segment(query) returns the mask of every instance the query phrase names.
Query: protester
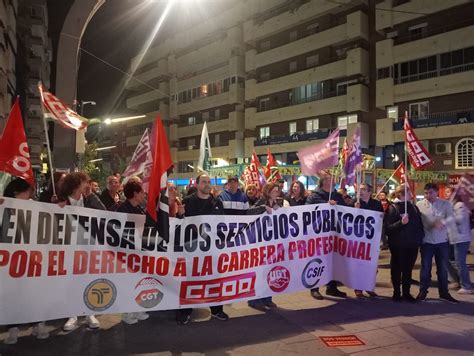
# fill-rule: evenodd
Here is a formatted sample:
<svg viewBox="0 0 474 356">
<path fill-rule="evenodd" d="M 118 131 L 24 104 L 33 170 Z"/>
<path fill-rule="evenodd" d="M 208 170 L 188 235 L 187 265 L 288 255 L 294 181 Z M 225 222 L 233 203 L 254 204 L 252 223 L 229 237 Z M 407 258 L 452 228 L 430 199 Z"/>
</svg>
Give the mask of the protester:
<svg viewBox="0 0 474 356">
<path fill-rule="evenodd" d="M 60 190 L 58 193 L 59 203 L 61 206 L 68 205 L 81 207 L 94 208 L 90 205 L 88 205 L 90 201 L 84 198 L 87 190 L 89 178 L 88 175 L 82 172 L 74 172 L 66 175 Z M 78 316 L 75 317 L 70 317 L 64 325 L 63 328 L 64 331 L 71 331 L 78 325 Z M 100 323 L 94 315 L 86 316 L 86 323 L 90 329 L 97 329 L 100 327 Z M 99 209 L 96 206 L 95 209 Z"/>
<path fill-rule="evenodd" d="M 222 201 L 223 206 L 225 215 L 245 215 L 247 210 L 249 207 L 248 199 L 245 193 L 243 193 L 239 187 L 239 181 L 237 176 L 229 176 L 227 182 L 229 187 L 223 191 L 217 198 Z"/>
<path fill-rule="evenodd" d="M 53 203 L 57 203 L 58 202 L 57 193 L 55 196 L 53 189 L 53 182 L 54 180 L 54 184 L 56 192 L 58 192 L 61 188 L 62 182 L 63 182 L 66 175 L 64 172 L 54 172 L 53 176 L 53 180 L 51 178 L 49 179 L 48 188 L 44 191 L 40 193 L 39 200 L 41 202 Z"/>
<path fill-rule="evenodd" d="M 354 205 L 357 208 L 368 210 L 375 211 L 382 213 L 384 212 L 382 205 L 379 201 L 372 198 L 372 194 L 373 190 L 371 185 L 366 183 L 362 183 L 359 188 L 360 190 L 360 200 L 355 202 Z M 354 290 L 356 297 L 361 298 L 364 296 L 362 290 Z M 373 291 L 365 291 L 371 297 L 377 297 L 378 295 Z"/>
<path fill-rule="evenodd" d="M 25 200 L 30 200 L 33 195 L 34 191 L 30 184 L 23 179 L 19 178 L 16 178 L 9 183 L 5 188 L 3 195 L 5 197 L 20 199 Z M 32 335 L 37 337 L 39 339 L 46 339 L 49 337 L 49 333 L 44 322 L 40 322 L 31 324 L 33 328 L 32 331 Z M 7 325 L 7 330 L 8 334 L 4 342 L 6 344 L 16 344 L 18 340 L 19 332 L 19 325 Z M 3 204 L 3 199 L 0 199 L 0 204 Z"/>
<path fill-rule="evenodd" d="M 471 233 L 470 218 L 471 212 L 463 202 L 460 196 L 450 188 L 450 200 L 453 205 L 456 231 L 453 233 L 449 234 L 449 241 L 454 251 L 454 265 L 457 271 L 457 276 L 461 287 L 458 291 L 459 294 L 474 294 L 474 290 L 471 282 L 469 269 L 466 263 L 466 259 L 471 243 Z"/>
<path fill-rule="evenodd" d="M 304 186 L 302 182 L 301 182 L 297 180 L 292 183 L 290 187 L 289 192 L 285 197 L 285 199 L 289 204 L 290 206 L 294 206 L 305 205 L 306 203 L 306 191 Z"/>
<path fill-rule="evenodd" d="M 142 187 L 142 183 L 136 180 L 130 180 L 124 185 L 124 189 L 123 191 L 126 198 L 126 201 L 118 207 L 117 212 L 131 214 L 136 214 L 145 215 L 144 211 L 141 207 L 145 199 L 145 193 Z M 122 322 L 129 324 L 135 324 L 139 321 L 147 320 L 150 316 L 145 312 L 134 312 L 132 313 L 122 313 Z"/>
<path fill-rule="evenodd" d="M 448 287 L 448 279 L 447 275 L 449 259 L 448 229 L 452 227 L 455 222 L 453 208 L 449 202 L 438 198 L 438 185 L 431 183 L 425 185 L 424 191 L 425 199 L 417 203 L 417 206 L 421 212 L 425 236 L 420 250 L 421 254 L 420 289 L 417 299 L 421 301 L 425 301 L 428 293 L 428 289 L 431 283 L 431 276 L 432 260 L 434 255 L 437 269 L 439 298 L 452 303 L 459 302 L 449 294 Z"/>
<path fill-rule="evenodd" d="M 283 199 L 285 194 L 284 192 L 284 188 L 285 180 L 281 178 L 277 180 L 276 183 L 278 185 L 280 193 L 280 198 L 282 198 Z"/>
<path fill-rule="evenodd" d="M 380 202 L 382 205 L 383 209 L 385 213 L 387 212 L 391 203 L 390 202 L 387 197 L 387 193 L 384 191 L 380 191 L 377 197 L 377 198 Z M 381 243 L 382 242 L 381 250 L 387 250 L 388 248 L 388 241 L 387 236 L 384 229 L 382 231 Z"/>
<path fill-rule="evenodd" d="M 100 190 L 99 183 L 96 181 L 90 178 L 89 183 L 91 190 L 91 192 L 99 196 L 100 192 Z"/>
<path fill-rule="evenodd" d="M 168 183 L 168 196 L 169 212 L 169 216 L 172 217 L 176 217 L 176 216 L 184 214 L 184 209 L 182 206 L 181 200 L 179 197 L 179 193 L 178 193 L 176 185 L 171 183 Z"/>
<path fill-rule="evenodd" d="M 280 189 L 278 185 L 274 183 L 267 183 L 263 188 L 262 197 L 257 201 L 253 207 L 248 209 L 247 214 L 261 214 L 266 212 L 270 214 L 275 210 L 276 210 L 283 206 L 283 201 L 280 197 Z M 273 302 L 272 297 L 266 297 L 248 301 L 248 306 L 260 310 L 266 310 L 271 308 L 275 308 L 278 306 Z"/>
<path fill-rule="evenodd" d="M 391 204 L 385 216 L 384 224 L 388 238 L 388 243 L 391 254 L 390 266 L 391 270 L 391 278 L 394 291 L 392 297 L 394 301 L 400 301 L 403 299 L 409 302 L 416 302 L 416 299 L 410 294 L 410 290 L 412 278 L 412 271 L 418 255 L 418 248 L 422 243 L 424 235 L 424 231 L 420 213 L 418 208 L 412 204 L 412 192 L 408 189 L 405 197 L 405 187 L 402 185 L 396 188 L 395 192 L 398 202 Z M 400 290 L 400 283 L 402 286 L 402 293 Z M 407 207 L 405 212 L 405 201 Z"/>
<path fill-rule="evenodd" d="M 107 210 L 112 211 L 116 211 L 121 204 L 119 192 L 121 188 L 120 180 L 114 175 L 107 177 L 107 187 L 100 196 L 101 201 L 105 206 Z"/>
<path fill-rule="evenodd" d="M 259 198 L 259 193 L 256 185 L 254 184 L 247 184 L 245 190 L 246 195 L 249 203 L 249 207 L 253 207 L 258 200 Z"/>
<path fill-rule="evenodd" d="M 221 200 L 215 198 L 210 195 L 211 187 L 210 177 L 206 173 L 201 173 L 196 177 L 197 190 L 196 192 L 186 197 L 183 202 L 185 217 L 204 215 L 224 215 L 224 208 Z M 176 311 L 176 319 L 178 324 L 185 325 L 191 321 L 192 308 L 183 308 Z M 225 321 L 229 319 L 228 315 L 223 311 L 223 305 L 218 306 L 211 306 L 211 317 L 223 321 Z"/>
<path fill-rule="evenodd" d="M 345 203 L 341 195 L 333 189 L 332 180 L 332 176 L 328 173 L 324 172 L 319 179 L 318 188 L 309 195 L 306 201 L 306 204 L 317 204 L 328 203 L 332 205 L 338 205 L 345 206 Z M 332 280 L 327 285 L 326 294 L 332 296 L 344 298 L 348 295 L 344 292 L 340 291 L 337 287 L 337 281 Z M 324 299 L 322 295 L 319 290 L 319 287 L 311 289 L 311 296 L 316 299 L 320 300 Z"/>
</svg>

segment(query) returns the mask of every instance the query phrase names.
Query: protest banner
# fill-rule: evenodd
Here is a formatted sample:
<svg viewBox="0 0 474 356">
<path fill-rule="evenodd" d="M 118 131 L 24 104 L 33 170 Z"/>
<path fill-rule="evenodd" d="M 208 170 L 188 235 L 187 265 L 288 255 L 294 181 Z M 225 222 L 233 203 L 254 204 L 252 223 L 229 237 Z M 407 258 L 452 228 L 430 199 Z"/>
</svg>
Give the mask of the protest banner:
<svg viewBox="0 0 474 356">
<path fill-rule="evenodd" d="M 5 198 L 0 208 L 0 324 L 22 323 L 61 318 L 70 316 L 201 307 L 228 303 L 299 291 L 324 285 L 331 280 L 337 280 L 354 289 L 373 290 L 375 286 L 382 218 L 381 213 L 326 204 L 281 208 L 269 214 L 242 216 L 199 216 L 180 219 L 170 219 L 169 241 L 162 240 L 154 228 L 145 226 L 145 216 L 94 210 L 69 206 L 61 207 L 51 204 Z"/>
</svg>

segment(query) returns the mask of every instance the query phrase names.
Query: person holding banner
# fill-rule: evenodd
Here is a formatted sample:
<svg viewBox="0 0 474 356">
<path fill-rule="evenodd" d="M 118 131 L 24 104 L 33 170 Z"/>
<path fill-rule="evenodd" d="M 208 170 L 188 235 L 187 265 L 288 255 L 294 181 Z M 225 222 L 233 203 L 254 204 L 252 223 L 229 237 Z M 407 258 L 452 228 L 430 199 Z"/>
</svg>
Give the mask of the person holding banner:
<svg viewBox="0 0 474 356">
<path fill-rule="evenodd" d="M 361 183 L 359 187 L 360 200 L 354 203 L 354 207 L 360 209 L 364 209 L 373 211 L 377 211 L 383 214 L 384 212 L 383 208 L 380 201 L 376 200 L 371 197 L 373 190 L 372 185 L 365 183 Z M 364 296 L 362 290 L 354 290 L 355 294 L 357 298 L 363 298 Z M 378 297 L 378 295 L 373 291 L 365 291 L 371 297 Z"/>
<path fill-rule="evenodd" d="M 249 207 L 253 207 L 259 199 L 259 194 L 258 190 L 257 185 L 249 183 L 251 184 L 247 184 L 245 188 L 245 193 L 247 197 L 249 203 Z"/>
<path fill-rule="evenodd" d="M 26 200 L 30 200 L 33 195 L 34 190 L 27 181 L 21 178 L 16 178 L 7 185 L 4 191 L 3 196 L 13 198 Z M 32 324 L 33 328 L 32 335 L 37 337 L 39 339 L 46 339 L 49 337 L 49 333 L 44 322 L 40 322 Z M 7 327 L 8 333 L 7 337 L 4 341 L 5 344 L 16 344 L 18 339 L 19 331 L 19 325 L 8 325 Z M 4 200 L 0 199 L 0 204 L 2 204 Z"/>
<path fill-rule="evenodd" d="M 222 203 L 219 199 L 215 198 L 210 194 L 211 190 L 211 181 L 209 176 L 205 173 L 201 173 L 196 178 L 196 185 L 197 191 L 190 195 L 186 196 L 183 202 L 184 214 L 186 217 L 203 215 L 224 215 L 224 208 Z M 179 325 L 185 325 L 190 323 L 193 309 L 189 308 L 184 308 L 176 311 L 176 320 Z M 223 305 L 218 306 L 211 306 L 211 317 L 221 321 L 226 321 L 230 318 L 223 310 Z"/>
<path fill-rule="evenodd" d="M 116 211 L 121 204 L 119 190 L 120 192 L 121 184 L 118 177 L 114 175 L 107 177 L 107 187 L 100 196 L 100 198 L 103 203 L 108 211 Z"/>
<path fill-rule="evenodd" d="M 328 203 L 332 205 L 337 205 L 346 206 L 343 199 L 341 195 L 334 190 L 333 189 L 333 178 L 331 174 L 326 172 L 320 176 L 318 183 L 318 188 L 309 195 L 306 201 L 306 204 L 321 204 Z M 347 293 L 340 291 L 337 287 L 337 281 L 332 280 L 327 285 L 326 294 L 332 296 L 343 298 L 347 297 Z M 324 299 L 318 288 L 311 289 L 311 296 L 315 299 L 320 300 Z"/>
<path fill-rule="evenodd" d="M 433 255 L 435 259 L 437 270 L 439 298 L 453 304 L 459 303 L 449 294 L 448 285 L 449 243 L 449 236 L 457 234 L 455 224 L 453 208 L 449 202 L 438 197 L 438 186 L 432 182 L 425 185 L 424 192 L 425 199 L 417 203 L 417 206 L 421 212 L 425 235 L 423 239 L 423 243 L 420 250 L 421 254 L 420 289 L 417 299 L 420 301 L 425 301 L 428 293 L 428 289 L 431 283 L 431 274 Z"/>
<path fill-rule="evenodd" d="M 84 197 L 86 193 L 89 180 L 89 176 L 85 173 L 81 172 L 74 172 L 67 175 L 66 176 L 58 194 L 59 202 L 59 206 L 69 205 L 90 208 L 94 208 L 93 206 L 89 205 L 90 201 Z M 70 317 L 63 326 L 63 331 L 71 331 L 78 325 L 78 316 L 74 317 Z M 94 315 L 86 316 L 86 322 L 90 330 L 91 329 L 97 329 L 100 327 L 100 323 Z M 95 209 L 101 210 L 95 204 Z"/>
<path fill-rule="evenodd" d="M 123 190 L 126 200 L 116 211 L 120 213 L 135 214 L 145 215 L 145 213 L 141 206 L 145 200 L 145 193 L 142 187 L 142 182 L 135 179 L 131 179 L 124 185 Z M 150 316 L 145 312 L 136 312 L 132 313 L 122 313 L 122 321 L 127 324 L 135 324 L 139 321 L 147 320 Z"/>
<path fill-rule="evenodd" d="M 53 187 L 53 180 L 56 191 L 57 190 L 61 189 L 62 182 L 63 182 L 66 175 L 64 172 L 54 172 L 52 177 L 50 177 L 47 189 L 40 193 L 39 200 L 40 202 L 53 203 L 57 203 L 58 201 L 57 195 L 54 194 Z"/>
<path fill-rule="evenodd" d="M 385 228 L 388 238 L 388 243 L 391 254 L 390 266 L 391 272 L 391 280 L 394 289 L 392 299 L 397 302 L 403 300 L 410 302 L 416 302 L 416 299 L 410 294 L 410 290 L 412 278 L 412 273 L 418 254 L 418 248 L 422 243 L 424 235 L 423 225 L 421 219 L 421 215 L 418 208 L 411 203 L 412 199 L 411 189 L 407 189 L 405 194 L 405 187 L 402 185 L 397 187 L 395 191 L 397 200 L 391 204 L 385 216 L 384 223 Z M 399 289 L 402 284 L 402 291 Z"/>
<path fill-rule="evenodd" d="M 291 184 L 288 195 L 285 196 L 285 200 L 289 203 L 290 206 L 294 206 L 305 205 L 307 197 L 306 196 L 306 191 L 304 186 L 302 182 L 298 181 L 295 181 Z"/>
</svg>

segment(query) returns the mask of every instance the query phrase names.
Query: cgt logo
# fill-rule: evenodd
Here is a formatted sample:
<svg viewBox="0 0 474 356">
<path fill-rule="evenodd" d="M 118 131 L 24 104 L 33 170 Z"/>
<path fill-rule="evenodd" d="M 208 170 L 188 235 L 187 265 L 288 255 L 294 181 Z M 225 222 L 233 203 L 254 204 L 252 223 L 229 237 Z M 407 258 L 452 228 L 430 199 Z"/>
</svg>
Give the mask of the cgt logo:
<svg viewBox="0 0 474 356">
<path fill-rule="evenodd" d="M 163 293 L 157 288 L 163 285 L 159 280 L 151 277 L 147 277 L 140 280 L 135 287 L 135 290 L 139 291 L 139 294 L 135 298 L 136 303 L 140 306 L 144 308 L 152 308 L 159 304 L 163 298 Z"/>
<path fill-rule="evenodd" d="M 290 274 L 289 270 L 284 267 L 280 266 L 276 266 L 270 270 L 267 276 L 267 282 L 271 290 L 275 292 L 281 292 L 285 290 L 288 286 L 290 281 Z"/>
<path fill-rule="evenodd" d="M 255 285 L 256 275 L 254 271 L 250 273 L 242 274 L 218 279 L 199 281 L 186 281 L 181 283 L 180 290 L 180 305 L 198 304 L 219 302 L 255 296 Z"/>
<path fill-rule="evenodd" d="M 301 278 L 302 278 L 302 283 L 305 287 L 310 289 L 315 287 L 319 282 L 322 275 L 324 271 L 325 267 L 322 263 L 322 260 L 318 258 L 313 258 L 315 259 L 310 260 L 303 270 Z"/>
</svg>

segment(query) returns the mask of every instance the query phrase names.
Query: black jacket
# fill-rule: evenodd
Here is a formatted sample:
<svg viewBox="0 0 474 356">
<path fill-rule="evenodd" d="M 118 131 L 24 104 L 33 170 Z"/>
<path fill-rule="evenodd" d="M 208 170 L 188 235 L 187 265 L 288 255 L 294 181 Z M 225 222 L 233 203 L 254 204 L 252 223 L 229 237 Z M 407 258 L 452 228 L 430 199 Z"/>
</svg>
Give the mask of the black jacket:
<svg viewBox="0 0 474 356">
<path fill-rule="evenodd" d="M 306 200 L 306 204 L 317 204 L 328 203 L 329 201 L 329 192 L 324 191 L 322 188 L 318 188 L 312 192 L 310 196 L 308 196 Z M 337 205 L 346 206 L 346 205 L 341 194 L 340 194 L 334 190 L 331 194 L 331 200 L 337 201 Z"/>
<path fill-rule="evenodd" d="M 380 201 L 370 198 L 369 199 L 367 203 L 362 200 L 360 200 L 360 209 L 375 211 L 382 212 L 383 214 L 384 210 L 383 207 Z"/>
<path fill-rule="evenodd" d="M 384 222 L 385 231 L 388 237 L 389 246 L 400 247 L 416 247 L 421 245 L 424 237 L 424 231 L 420 212 L 416 206 L 409 202 L 407 204 L 407 211 L 409 218 L 409 222 L 405 225 L 402 224 L 401 217 L 405 212 L 405 203 L 403 202 L 392 203 L 385 215 Z"/>
<path fill-rule="evenodd" d="M 248 209 L 247 211 L 247 215 L 258 215 L 263 213 L 266 212 L 266 207 L 269 206 L 267 199 L 266 200 L 263 196 L 262 198 L 258 199 L 254 206 Z M 272 206 L 273 209 L 276 205 L 278 208 L 283 206 L 283 199 L 281 199 L 281 203 L 279 204 L 277 203 Z M 277 201 L 280 202 L 280 199 Z"/>
<path fill-rule="evenodd" d="M 108 189 L 105 189 L 100 196 L 100 199 L 108 211 L 117 211 L 118 207 L 120 206 L 120 202 L 118 203 L 116 203 L 112 197 L 111 197 Z"/>
<path fill-rule="evenodd" d="M 293 197 L 289 196 L 291 195 L 286 195 L 284 199 L 288 202 L 290 206 L 296 206 L 305 205 L 306 203 L 307 197 L 302 197 L 301 199 L 297 200 Z"/>
<path fill-rule="evenodd" d="M 185 207 L 185 216 L 212 215 L 224 215 L 224 210 L 222 201 L 210 195 L 208 199 L 202 199 L 197 196 L 197 193 L 192 193 L 194 194 L 189 195 L 184 198 L 183 203 Z"/>
</svg>

